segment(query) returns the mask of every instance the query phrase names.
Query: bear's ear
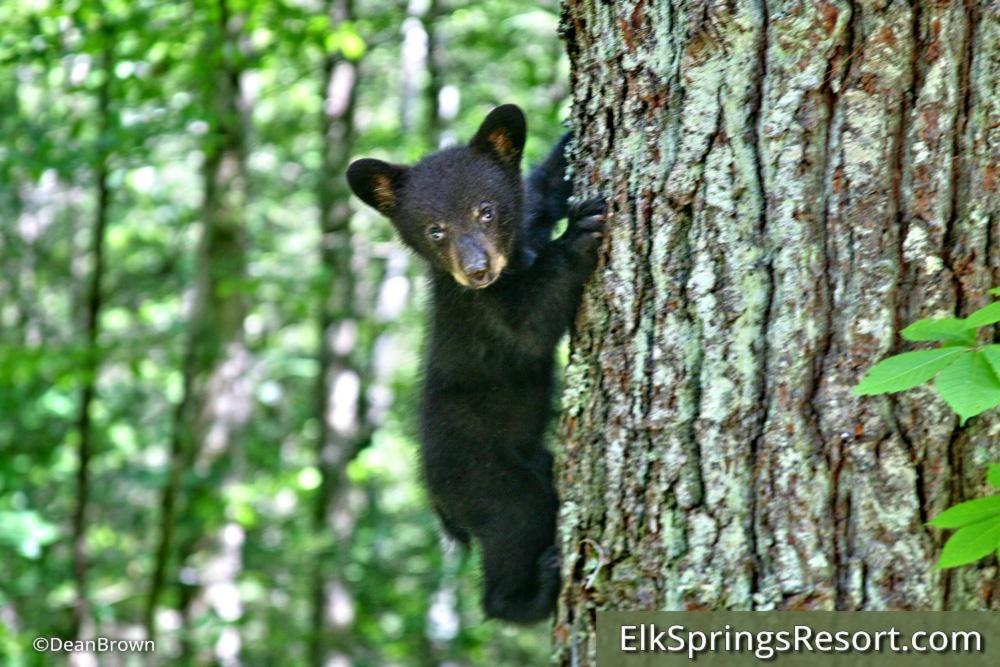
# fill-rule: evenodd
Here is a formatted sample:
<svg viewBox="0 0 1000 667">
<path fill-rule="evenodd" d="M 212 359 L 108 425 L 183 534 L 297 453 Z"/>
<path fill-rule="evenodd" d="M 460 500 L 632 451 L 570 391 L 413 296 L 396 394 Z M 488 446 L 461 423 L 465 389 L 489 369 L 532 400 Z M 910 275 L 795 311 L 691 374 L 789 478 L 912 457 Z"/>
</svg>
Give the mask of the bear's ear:
<svg viewBox="0 0 1000 667">
<path fill-rule="evenodd" d="M 376 159 L 366 158 L 352 162 L 347 171 L 347 179 L 352 190 L 361 200 L 384 215 L 390 218 L 396 209 L 406 174 L 406 167 L 390 164 Z"/>
<path fill-rule="evenodd" d="M 526 138 L 526 119 L 520 108 L 512 104 L 507 104 L 496 107 L 489 113 L 470 142 L 471 148 L 488 155 L 506 166 L 517 168 L 520 162 Z"/>
</svg>

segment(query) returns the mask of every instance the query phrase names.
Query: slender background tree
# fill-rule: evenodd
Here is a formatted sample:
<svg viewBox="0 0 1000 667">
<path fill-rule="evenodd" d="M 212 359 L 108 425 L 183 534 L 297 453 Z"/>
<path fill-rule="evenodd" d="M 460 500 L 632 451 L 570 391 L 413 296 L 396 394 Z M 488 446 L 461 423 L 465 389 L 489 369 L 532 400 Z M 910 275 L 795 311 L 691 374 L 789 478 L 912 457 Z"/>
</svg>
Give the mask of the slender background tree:
<svg viewBox="0 0 1000 667">
<path fill-rule="evenodd" d="M 246 278 L 247 238 L 245 218 L 246 182 L 246 111 L 241 100 L 240 31 L 244 19 L 232 13 L 226 0 L 220 0 L 206 16 L 204 56 L 211 64 L 210 77 L 202 82 L 210 114 L 205 122 L 202 209 L 203 226 L 197 254 L 197 280 L 192 297 L 182 375 L 184 392 L 175 412 L 169 481 L 163 493 L 159 543 L 148 602 L 146 623 L 150 636 L 155 636 L 155 611 L 172 558 L 177 570 L 185 567 L 200 541 L 212 537 L 212 531 L 221 529 L 220 509 L 225 507 L 216 494 L 238 454 L 236 442 L 249 415 L 248 375 L 250 363 L 242 333 L 248 306 L 241 284 Z M 206 583 L 188 570 L 180 575 L 179 603 L 189 638 L 195 588 Z M 175 531 L 178 510 L 196 513 L 201 520 L 195 530 Z M 186 659 L 190 659 L 190 642 L 184 642 Z"/>
<path fill-rule="evenodd" d="M 315 400 L 319 429 L 315 462 L 321 478 L 314 508 L 315 530 L 325 538 L 315 564 L 312 605 L 313 625 L 311 664 L 328 665 L 331 645 L 340 657 L 350 653 L 350 632 L 353 622 L 352 597 L 340 575 L 345 562 L 343 544 L 349 540 L 356 520 L 345 503 L 348 465 L 371 440 L 372 427 L 368 420 L 366 394 L 371 384 L 371 338 L 359 329 L 366 314 L 359 301 L 355 256 L 361 241 L 351 233 L 349 197 L 343 177 L 355 139 L 354 120 L 359 65 L 340 50 L 332 50 L 323 58 L 322 105 L 320 116 L 323 161 L 317 188 L 321 255 L 318 369 Z M 354 3 L 349 0 L 331 0 L 328 8 L 331 27 L 353 19 Z"/>
<path fill-rule="evenodd" d="M 87 571 L 87 535 L 90 492 L 90 464 L 93 448 L 93 434 L 91 409 L 96 393 L 96 383 L 100 365 L 100 350 L 98 344 L 101 311 L 103 306 L 102 285 L 105 267 L 105 242 L 111 199 L 111 187 L 109 183 L 110 129 L 113 121 L 111 105 L 114 29 L 105 20 L 98 25 L 97 32 L 101 41 L 100 57 L 98 64 L 101 80 L 97 90 L 96 111 L 98 126 L 93 154 L 96 201 L 89 245 L 85 248 L 91 268 L 86 283 L 83 308 L 85 340 L 84 359 L 76 429 L 78 438 L 76 504 L 73 522 L 73 552 L 76 595 L 76 635 L 84 639 L 92 633 L 92 621 L 88 596 Z"/>
</svg>

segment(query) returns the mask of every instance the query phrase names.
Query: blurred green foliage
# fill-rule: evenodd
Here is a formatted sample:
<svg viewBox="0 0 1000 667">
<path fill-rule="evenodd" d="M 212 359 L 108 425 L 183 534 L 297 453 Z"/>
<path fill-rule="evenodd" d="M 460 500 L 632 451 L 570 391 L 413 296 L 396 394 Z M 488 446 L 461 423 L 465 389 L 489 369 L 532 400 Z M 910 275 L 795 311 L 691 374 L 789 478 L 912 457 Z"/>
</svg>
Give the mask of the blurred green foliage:
<svg viewBox="0 0 1000 667">
<path fill-rule="evenodd" d="M 88 354 L 97 354 L 96 397 L 92 405 L 92 488 L 86 535 L 95 636 L 142 637 L 141 618 L 157 540 L 159 499 L 168 473 L 172 416 L 183 394 L 182 359 L 200 235 L 203 157 L 214 138 L 207 132 L 216 61 L 205 56 L 202 36 L 220 8 L 210 0 L 8 0 L 0 4 L 0 295 L 0 664 L 9 665 L 61 664 L 63 657 L 34 653 L 30 641 L 39 636 L 73 638 L 72 518 L 75 508 L 76 420 Z M 440 128 L 445 139 L 468 138 L 491 105 L 515 101 L 529 116 L 528 161 L 540 159 L 559 134 L 566 109 L 566 62 L 557 34 L 557 3 L 510 0 L 413 2 L 355 0 L 352 21 L 330 21 L 325 3 L 314 0 L 230 0 L 227 10 L 240 21 L 240 46 L 221 55 L 239 61 L 248 115 L 248 275 L 230 284 L 251 302 L 244 328 L 251 357 L 252 413 L 240 444 L 238 478 L 209 499 L 245 532 L 236 584 L 243 609 L 235 621 L 201 611 L 188 638 L 166 627 L 158 639 L 156 662 L 174 665 L 180 641 L 194 642 L 194 662 L 211 664 L 224 629 L 236 628 L 244 664 L 307 664 L 312 572 L 319 541 L 309 514 L 320 483 L 314 453 L 319 421 L 312 396 L 317 374 L 319 263 L 316 190 L 321 176 L 322 58 L 329 52 L 358 62 L 356 129 L 351 153 L 411 162 L 435 146 L 426 106 L 436 94 L 456 111 Z M 526 665 L 546 662 L 547 628 L 511 629 L 481 618 L 476 560 L 443 541 L 416 479 L 412 416 L 424 293 L 418 265 L 411 261 L 405 275 L 413 285 L 403 314 L 382 326 L 392 352 L 392 407 L 368 446 L 348 467 L 347 503 L 354 521 L 349 543 L 337 545 L 338 577 L 345 583 L 347 642 L 338 649 L 348 665 Z M 97 198 L 95 163 L 106 157 L 110 195 L 98 346 L 88 351 L 83 334 L 85 279 L 93 264 L 88 244 Z M 387 222 L 359 209 L 350 222 L 353 233 L 371 249 L 396 243 Z M 406 27 L 419 20 L 439 74 L 404 65 Z M 100 118 L 97 93 L 105 80 L 110 84 L 109 114 Z M 197 505 L 177 519 L 197 531 L 200 519 Z"/>
</svg>

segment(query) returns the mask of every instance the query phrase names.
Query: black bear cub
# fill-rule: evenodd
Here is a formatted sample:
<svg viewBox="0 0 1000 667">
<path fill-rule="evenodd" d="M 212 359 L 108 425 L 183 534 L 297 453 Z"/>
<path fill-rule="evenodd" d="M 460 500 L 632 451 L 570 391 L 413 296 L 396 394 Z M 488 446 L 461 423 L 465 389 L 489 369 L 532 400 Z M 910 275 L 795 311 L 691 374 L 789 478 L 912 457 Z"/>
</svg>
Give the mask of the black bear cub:
<svg viewBox="0 0 1000 667">
<path fill-rule="evenodd" d="M 431 500 L 447 532 L 465 544 L 474 538 L 481 549 L 484 575 L 484 609 L 488 616 L 524 624 L 542 619 L 552 612 L 560 585 L 555 542 L 557 500 L 552 477 L 552 457 L 542 441 L 554 399 L 554 349 L 574 317 L 584 282 L 593 271 L 604 218 L 604 202 L 597 198 L 570 208 L 563 139 L 523 184 L 519 172 L 526 131 L 524 114 L 515 105 L 503 105 L 490 112 L 468 145 L 440 150 L 408 168 L 368 158 L 352 162 L 346 176 L 355 195 L 390 219 L 404 242 L 428 263 L 431 275 L 432 312 L 424 356 L 420 417 L 423 473 Z M 553 225 L 568 214 L 568 228 L 558 239 L 551 239 Z"/>
</svg>

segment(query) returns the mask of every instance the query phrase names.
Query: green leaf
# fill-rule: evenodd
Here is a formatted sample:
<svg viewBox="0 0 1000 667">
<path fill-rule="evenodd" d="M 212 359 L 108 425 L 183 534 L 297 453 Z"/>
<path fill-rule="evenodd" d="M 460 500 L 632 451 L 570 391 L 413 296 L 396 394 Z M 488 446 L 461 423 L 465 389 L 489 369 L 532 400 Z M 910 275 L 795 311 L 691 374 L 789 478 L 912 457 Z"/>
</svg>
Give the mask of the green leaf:
<svg viewBox="0 0 1000 667">
<path fill-rule="evenodd" d="M 1000 463 L 996 463 L 989 466 L 987 474 L 987 482 L 995 488 L 1000 489 Z"/>
<path fill-rule="evenodd" d="M 362 56 L 366 49 L 366 45 L 362 38 L 357 33 L 351 32 L 342 34 L 340 48 L 345 57 L 351 60 L 356 60 Z"/>
<path fill-rule="evenodd" d="M 903 338 L 910 341 L 945 341 L 972 345 L 975 341 L 975 331 L 971 330 L 964 319 L 954 318 L 920 319 L 899 332 Z"/>
<path fill-rule="evenodd" d="M 854 390 L 854 395 L 870 395 L 901 391 L 920 385 L 934 377 L 940 371 L 971 351 L 963 348 L 946 347 L 937 349 L 908 352 L 887 358 L 873 366 Z"/>
<path fill-rule="evenodd" d="M 937 568 L 948 568 L 973 562 L 994 552 L 1000 547 L 1000 520 L 993 518 L 968 525 L 956 531 L 945 544 L 937 564 Z"/>
<path fill-rule="evenodd" d="M 997 296 L 1000 296 L 1000 286 L 993 288 L 989 290 L 988 291 L 989 294 Z"/>
<path fill-rule="evenodd" d="M 951 507 L 934 517 L 927 524 L 937 528 L 957 528 L 993 517 L 1000 519 L 1000 495 L 993 495 L 960 503 Z"/>
<path fill-rule="evenodd" d="M 362 56 L 366 49 L 366 45 L 363 39 L 357 32 L 352 24 L 345 22 L 340 24 L 336 30 L 327 34 L 325 41 L 327 52 L 332 53 L 339 51 L 346 58 L 350 60 L 356 60 Z"/>
<path fill-rule="evenodd" d="M 30 559 L 36 559 L 40 557 L 42 548 L 56 540 L 60 534 L 57 526 L 49 522 L 36 512 L 29 510 L 19 511 L 0 510 L 0 545 L 13 547 L 23 556 Z"/>
<path fill-rule="evenodd" d="M 996 344 L 992 345 L 988 345 L 981 349 L 981 352 L 989 363 L 997 377 L 1000 377 L 1000 345 Z"/>
<path fill-rule="evenodd" d="M 977 310 L 964 319 L 968 328 L 976 328 L 1000 322 L 1000 300 Z"/>
<path fill-rule="evenodd" d="M 961 356 L 939 373 L 935 381 L 935 388 L 939 394 L 960 417 L 962 425 L 970 418 L 1000 404 L 1000 379 L 993 371 L 985 356 L 977 351 Z"/>
</svg>

